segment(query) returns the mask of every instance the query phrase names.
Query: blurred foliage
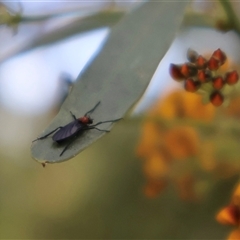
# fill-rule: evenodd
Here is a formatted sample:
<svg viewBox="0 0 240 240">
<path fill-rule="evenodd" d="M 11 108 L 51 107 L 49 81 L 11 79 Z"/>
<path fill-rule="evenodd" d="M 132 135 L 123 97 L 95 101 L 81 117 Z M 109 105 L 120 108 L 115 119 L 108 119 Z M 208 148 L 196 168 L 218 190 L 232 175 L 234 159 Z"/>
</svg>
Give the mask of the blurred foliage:
<svg viewBox="0 0 240 240">
<path fill-rule="evenodd" d="M 216 181 L 203 201 L 189 203 L 180 200 L 176 194 L 174 185 L 169 186 L 162 194 L 160 198 L 151 200 L 143 195 L 142 191 L 143 183 L 141 164 L 134 155 L 133 149 L 138 138 L 141 121 L 136 119 L 127 123 L 120 123 L 107 135 L 72 160 L 65 163 L 52 165 L 50 164 L 43 168 L 39 164 L 24 168 L 7 161 L 1 161 L 0 173 L 0 182 L 2 191 L 1 202 L 0 238 L 40 238 L 44 239 L 48 238 L 103 239 L 131 239 L 154 238 L 159 239 L 174 238 L 191 239 L 195 238 L 210 239 L 220 239 L 227 234 L 228 229 L 221 228 L 215 220 L 214 215 L 223 203 L 227 201 L 231 193 L 229 191 L 237 178 L 232 178 Z M 19 160 L 34 162 L 24 153 Z"/>
<path fill-rule="evenodd" d="M 171 182 L 175 183 L 181 198 L 188 200 L 200 199 L 206 195 L 214 182 L 219 179 L 223 179 L 235 176 L 239 173 L 239 128 L 235 127 L 238 121 L 238 116 L 239 106 L 238 104 L 239 98 L 231 102 L 229 108 L 235 110 L 236 115 L 230 110 L 217 109 L 209 103 L 203 106 L 201 96 L 193 93 L 187 93 L 183 91 L 177 91 L 172 93 L 153 107 L 143 127 L 143 131 L 141 139 L 137 149 L 137 155 L 144 158 L 144 173 L 147 179 L 147 183 L 145 191 L 148 196 L 153 197 L 162 192 L 165 187 Z"/>
<path fill-rule="evenodd" d="M 26 143 L 43 127 L 43 123 L 33 119 L 30 123 L 16 117 L 7 118 L 6 123 L 14 121 L 16 128 L 11 129 L 15 135 L 9 140 L 8 135 L 4 135 L 5 142 L 0 151 L 0 187 L 2 191 L 0 199 L 0 238 L 33 239 L 37 238 L 48 239 L 81 238 L 112 239 L 118 238 L 135 239 L 151 238 L 160 239 L 224 239 L 227 235 L 229 239 L 239 238 L 239 187 L 231 194 L 239 176 L 239 144 L 240 130 L 238 126 L 240 113 L 238 90 L 229 96 L 228 105 L 217 108 L 210 104 L 203 104 L 201 96 L 179 90 L 163 95 L 153 108 L 143 116 L 122 121 L 107 135 L 72 160 L 64 164 L 52 165 L 48 164 L 43 168 L 32 160 Z M 235 13 L 239 8 L 239 3 L 221 0 L 207 4 L 206 10 L 198 11 L 191 4 L 185 17 L 185 26 L 213 27 L 222 30 L 235 30 L 239 35 L 239 19 Z M 12 16 L 8 9 L 2 7 L 0 17 L 2 23 L 12 25 L 14 19 L 21 19 L 18 14 Z M 13 144 L 17 138 L 25 146 L 20 150 Z M 234 231 L 229 227 L 224 228 L 216 219 L 221 223 L 234 225 Z M 1 128 L 8 128 L 8 124 L 2 124 Z M 4 112 L 1 108 L 1 120 Z M 25 125 L 30 129 L 25 131 Z"/>
</svg>

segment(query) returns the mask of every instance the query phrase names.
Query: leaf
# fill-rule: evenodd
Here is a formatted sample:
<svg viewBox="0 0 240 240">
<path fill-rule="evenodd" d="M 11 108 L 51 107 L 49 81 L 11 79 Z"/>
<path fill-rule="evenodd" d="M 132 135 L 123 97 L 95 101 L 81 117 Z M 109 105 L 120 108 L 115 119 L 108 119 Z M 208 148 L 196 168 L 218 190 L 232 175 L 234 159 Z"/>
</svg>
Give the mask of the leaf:
<svg viewBox="0 0 240 240">
<path fill-rule="evenodd" d="M 70 95 L 64 103 L 60 111 L 46 130 L 41 135 L 45 135 L 59 126 L 63 126 L 73 120 L 69 111 L 72 111 L 77 117 L 81 117 L 99 101 L 101 101 L 100 105 L 91 115 L 95 122 L 119 118 L 124 116 L 128 110 L 142 95 L 153 75 L 159 63 L 166 52 L 176 32 L 182 16 L 186 3 L 182 2 L 147 2 L 126 17 L 117 25 L 113 29 L 108 41 L 96 59 L 88 68 L 83 75 L 78 77 L 78 81 Z M 59 156 L 64 146 L 59 146 L 49 137 L 43 140 L 38 140 L 32 144 L 32 156 L 39 162 L 55 163 L 64 161 L 75 156 L 92 143 L 105 134 L 96 130 L 89 130 L 75 140 L 68 149 L 61 157 Z M 99 126 L 102 129 L 110 129 L 112 124 L 107 123 Z"/>
</svg>

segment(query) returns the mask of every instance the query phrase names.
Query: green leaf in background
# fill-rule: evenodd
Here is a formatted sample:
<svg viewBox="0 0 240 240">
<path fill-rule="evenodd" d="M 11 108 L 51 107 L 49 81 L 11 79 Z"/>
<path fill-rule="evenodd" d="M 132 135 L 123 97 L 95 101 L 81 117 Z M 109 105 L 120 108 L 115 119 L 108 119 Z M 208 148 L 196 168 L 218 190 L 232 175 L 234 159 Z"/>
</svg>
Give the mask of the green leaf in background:
<svg viewBox="0 0 240 240">
<path fill-rule="evenodd" d="M 148 2 L 129 14 L 113 28 L 109 39 L 100 53 L 95 60 L 79 78 L 70 95 L 64 103 L 60 111 L 49 126 L 44 131 L 40 136 L 45 135 L 59 126 L 64 126 L 72 121 L 71 111 L 78 117 L 82 116 L 89 110 L 100 100 L 101 103 L 91 116 L 95 123 L 101 121 L 109 120 L 123 117 L 126 113 L 142 95 L 153 75 L 159 63 L 168 49 L 170 44 L 173 39 L 180 24 L 186 3 L 180 2 Z M 51 137 L 37 141 L 32 144 L 32 155 L 37 161 L 46 163 L 56 163 L 64 161 L 75 156 L 81 151 L 102 136 L 105 133 L 94 130 L 88 130 L 73 142 L 69 148 L 61 157 L 59 156 L 64 147 L 54 143 Z M 109 129 L 113 126 L 109 123 L 100 125 L 101 129 Z"/>
<path fill-rule="evenodd" d="M 15 43 L 11 48 L 9 48 L 0 54 L 0 63 L 1 63 L 18 54 L 31 50 L 35 48 L 54 43 L 68 37 L 84 32 L 103 27 L 111 27 L 119 21 L 123 16 L 126 12 L 119 10 L 104 10 L 97 13 L 91 14 L 85 17 L 81 16 L 70 23 L 63 26 L 57 28 L 44 34 L 39 36 L 39 35 L 33 38 L 17 44 Z"/>
</svg>

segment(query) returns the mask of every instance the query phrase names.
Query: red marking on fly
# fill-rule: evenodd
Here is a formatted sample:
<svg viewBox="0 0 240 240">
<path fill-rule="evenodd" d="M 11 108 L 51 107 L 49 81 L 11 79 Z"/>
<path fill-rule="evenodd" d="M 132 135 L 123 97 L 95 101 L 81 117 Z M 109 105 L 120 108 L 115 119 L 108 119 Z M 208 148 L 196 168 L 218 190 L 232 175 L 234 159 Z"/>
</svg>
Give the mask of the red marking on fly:
<svg viewBox="0 0 240 240">
<path fill-rule="evenodd" d="M 84 124 L 92 124 L 93 123 L 93 119 L 89 118 L 91 117 L 85 116 L 84 117 L 78 118 L 78 122 L 79 121 Z"/>
</svg>

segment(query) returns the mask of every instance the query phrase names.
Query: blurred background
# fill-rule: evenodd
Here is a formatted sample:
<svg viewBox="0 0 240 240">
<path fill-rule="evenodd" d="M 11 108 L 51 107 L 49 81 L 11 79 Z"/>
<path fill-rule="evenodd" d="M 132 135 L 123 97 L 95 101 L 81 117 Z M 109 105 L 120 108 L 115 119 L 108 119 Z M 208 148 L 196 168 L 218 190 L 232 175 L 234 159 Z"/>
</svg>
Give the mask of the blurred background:
<svg viewBox="0 0 240 240">
<path fill-rule="evenodd" d="M 57 113 L 69 90 L 77 77 L 99 52 L 107 39 L 111 29 L 110 27 L 92 29 L 79 33 L 74 30 L 70 33 L 57 31 L 73 25 L 80 17 L 84 17 L 105 9 L 117 9 L 129 13 L 141 4 L 139 1 L 65 2 L 2 2 L 0 6 L 0 37 L 0 146 L 0 239 L 13 238 L 25 239 L 44 238 L 101 238 L 105 239 L 124 238 L 154 238 L 158 239 L 175 238 L 221 239 L 225 237 L 229 230 L 219 225 L 214 219 L 217 210 L 229 200 L 236 178 L 236 174 L 230 174 L 227 178 L 214 180 L 213 187 L 200 201 L 183 201 L 176 192 L 174 185 L 170 185 L 162 194 L 156 196 L 145 189 L 144 161 L 136 154 L 137 146 L 141 138 L 142 122 L 139 118 L 148 112 L 152 105 L 157 102 L 174 89 L 180 89 L 179 85 L 171 79 L 167 70 L 170 63 L 180 63 L 186 61 L 186 52 L 189 47 L 199 52 L 208 53 L 220 47 L 237 65 L 240 60 L 238 52 L 240 45 L 239 36 L 232 31 L 225 33 L 209 28 L 185 28 L 178 34 L 154 75 L 142 99 L 124 123 L 117 124 L 109 134 L 69 161 L 60 164 L 48 165 L 44 168 L 31 157 L 30 150 L 31 142 L 48 124 Z M 9 13 L 32 17 L 30 22 L 27 18 L 22 23 L 5 25 L 4 20 Z M 211 12 L 215 6 L 199 1 L 193 1 L 192 8 L 197 12 Z M 57 40 L 51 42 L 52 32 Z M 44 20 L 38 19 L 44 16 Z"/>
</svg>

